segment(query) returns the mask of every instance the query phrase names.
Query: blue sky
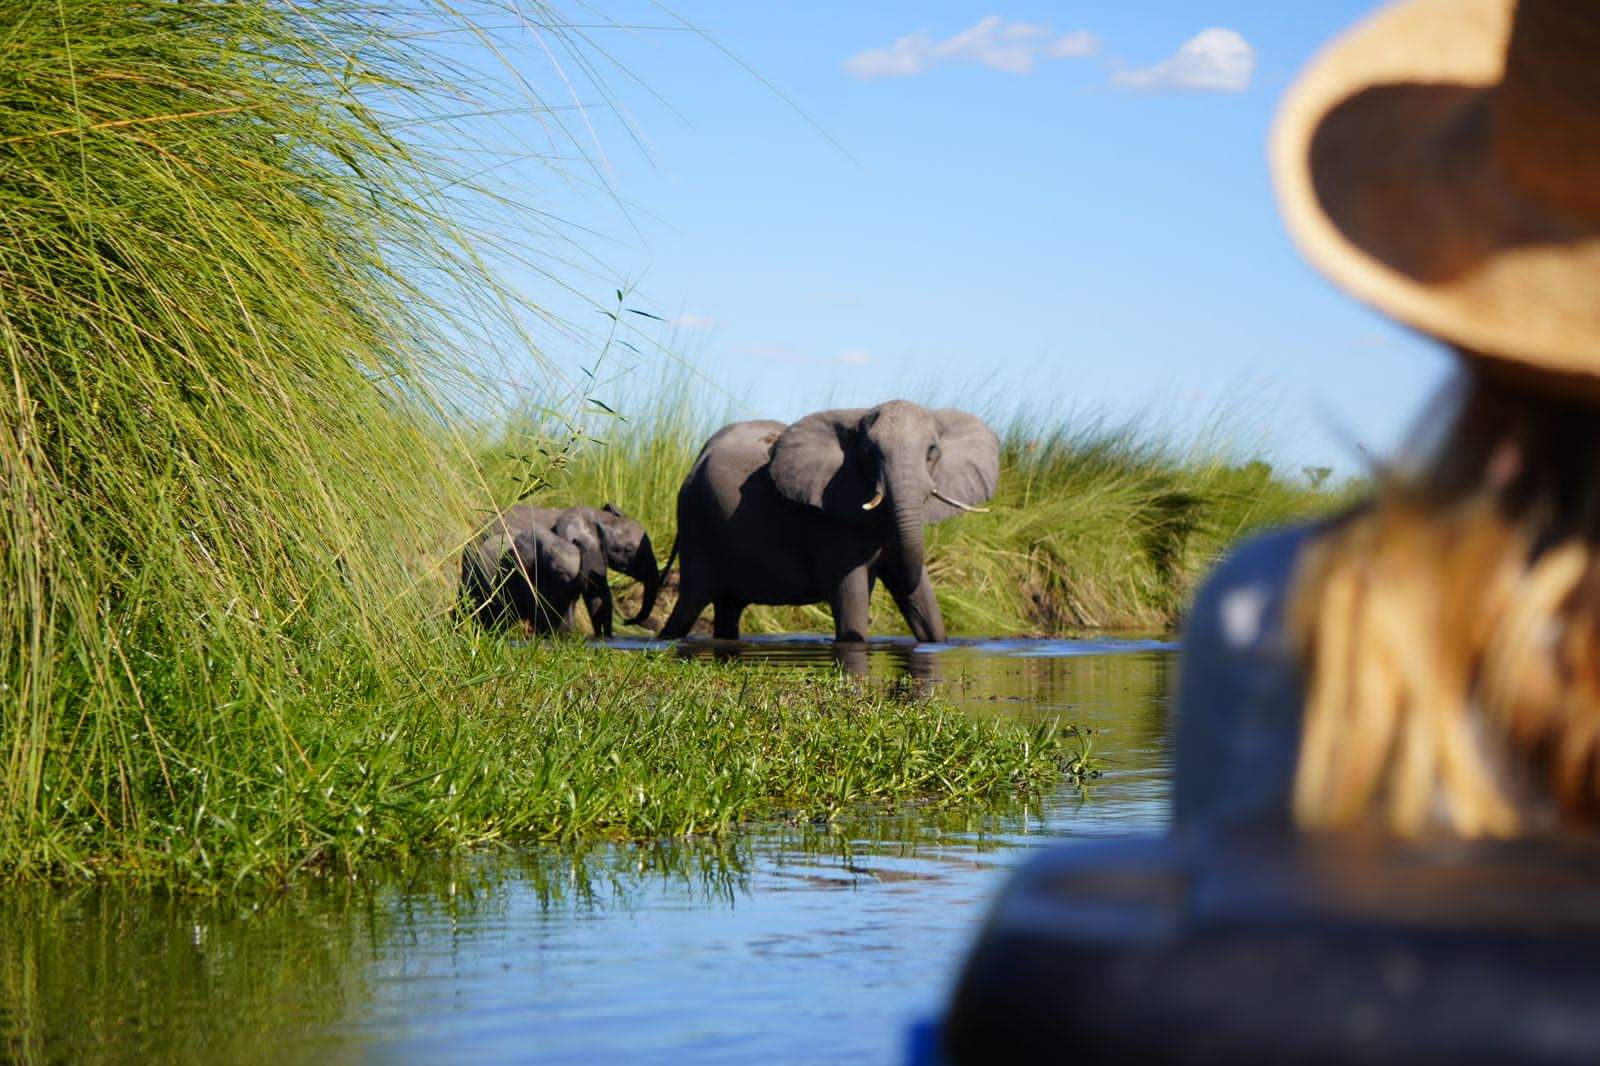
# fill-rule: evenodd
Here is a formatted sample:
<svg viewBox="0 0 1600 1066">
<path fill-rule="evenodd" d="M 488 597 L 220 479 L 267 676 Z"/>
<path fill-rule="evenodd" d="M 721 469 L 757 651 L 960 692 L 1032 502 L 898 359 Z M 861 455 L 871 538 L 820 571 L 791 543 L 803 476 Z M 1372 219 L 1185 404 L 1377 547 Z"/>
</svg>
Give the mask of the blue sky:
<svg viewBox="0 0 1600 1066">
<path fill-rule="evenodd" d="M 693 34 L 666 29 L 588 30 L 631 77 L 605 75 L 626 126 L 582 83 L 570 93 L 589 107 L 562 119 L 595 165 L 572 163 L 570 184 L 531 173 L 529 197 L 575 226 L 590 261 L 583 269 L 557 268 L 581 296 L 605 303 L 618 283 L 633 287 L 627 301 L 677 323 L 645 332 L 674 353 L 612 359 L 643 382 L 669 359 L 682 357 L 742 417 L 790 418 L 821 406 L 867 404 L 900 395 L 1057 418 L 1141 418 L 1180 440 L 1215 424 L 1223 412 L 1235 443 L 1291 466 L 1329 464 L 1348 472 L 1361 467 L 1357 444 L 1381 453 L 1391 448 L 1449 365 L 1438 349 L 1355 304 L 1301 263 L 1281 229 L 1264 163 L 1267 132 L 1278 98 L 1320 44 L 1376 6 L 1370 0 L 1011 3 L 925 2 L 817 3 L 682 0 L 672 10 L 738 59 Z M 519 275 L 530 294 L 573 322 L 600 322 L 594 311 L 530 273 Z M 671 26 L 673 16 L 647 3 L 611 3 L 604 14 L 633 26 Z M 538 338 L 555 364 L 569 369 L 593 356 L 544 328 Z M 550 70 L 526 71 L 553 102 L 568 92 Z"/>
</svg>

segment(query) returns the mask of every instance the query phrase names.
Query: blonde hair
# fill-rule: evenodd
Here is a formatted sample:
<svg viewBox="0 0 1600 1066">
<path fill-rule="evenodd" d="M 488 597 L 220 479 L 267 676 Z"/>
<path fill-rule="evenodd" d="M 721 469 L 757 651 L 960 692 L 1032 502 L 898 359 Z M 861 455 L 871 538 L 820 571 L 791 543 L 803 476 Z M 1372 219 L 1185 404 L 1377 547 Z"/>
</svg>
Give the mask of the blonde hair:
<svg viewBox="0 0 1600 1066">
<path fill-rule="evenodd" d="M 1460 402 L 1414 473 L 1384 477 L 1373 499 L 1316 536 L 1298 564 L 1289 620 L 1306 681 L 1303 733 L 1293 792 L 1294 819 L 1302 828 L 1327 829 L 1374 823 L 1406 836 L 1440 829 L 1470 836 L 1511 836 L 1559 821 L 1590 821 L 1600 806 L 1600 416 L 1590 404 L 1565 400 L 1468 369 Z"/>
</svg>

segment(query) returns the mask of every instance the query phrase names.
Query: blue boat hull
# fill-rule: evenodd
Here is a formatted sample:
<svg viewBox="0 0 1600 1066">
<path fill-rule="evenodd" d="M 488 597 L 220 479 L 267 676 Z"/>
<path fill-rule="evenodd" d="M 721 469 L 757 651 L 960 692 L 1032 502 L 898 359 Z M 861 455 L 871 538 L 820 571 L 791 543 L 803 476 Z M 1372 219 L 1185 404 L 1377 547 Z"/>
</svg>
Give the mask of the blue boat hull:
<svg viewBox="0 0 1600 1066">
<path fill-rule="evenodd" d="M 1068 847 L 1041 856 L 1021 870 L 997 904 L 961 976 L 928 1062 L 1421 1063 L 1600 1063 L 1600 850 L 1585 841 L 1397 847 L 1380 843 L 1265 834 L 1227 839 L 1159 839 Z"/>
</svg>

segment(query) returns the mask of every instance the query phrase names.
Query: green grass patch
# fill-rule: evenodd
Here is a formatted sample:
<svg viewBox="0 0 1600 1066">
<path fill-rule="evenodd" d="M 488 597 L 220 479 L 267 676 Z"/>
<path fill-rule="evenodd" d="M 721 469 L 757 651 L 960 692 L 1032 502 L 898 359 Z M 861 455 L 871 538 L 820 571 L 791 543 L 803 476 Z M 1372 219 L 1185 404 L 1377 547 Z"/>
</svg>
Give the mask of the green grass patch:
<svg viewBox="0 0 1600 1066">
<path fill-rule="evenodd" d="M 236 712 L 224 721 L 194 715 L 168 724 L 150 744 L 137 744 L 121 767 L 123 802 L 109 812 L 85 791 L 70 762 L 53 762 L 42 788 L 47 806 L 9 860 L 15 872 L 124 873 L 192 885 L 282 879 L 299 871 L 350 871 L 368 860 L 400 858 L 438 849 L 519 841 L 577 842 L 587 838 L 641 839 L 725 833 L 752 819 L 825 820 L 912 800 L 947 805 L 1009 800 L 1093 771 L 1077 735 L 1056 725 L 977 721 L 938 701 L 903 701 L 846 677 L 693 663 L 653 654 L 626 655 L 572 643 L 513 645 L 487 637 L 464 644 L 447 671 L 419 677 L 410 699 L 377 698 L 361 687 L 341 693 L 337 679 L 322 679 L 327 704 L 295 703 L 274 714 Z"/>
</svg>

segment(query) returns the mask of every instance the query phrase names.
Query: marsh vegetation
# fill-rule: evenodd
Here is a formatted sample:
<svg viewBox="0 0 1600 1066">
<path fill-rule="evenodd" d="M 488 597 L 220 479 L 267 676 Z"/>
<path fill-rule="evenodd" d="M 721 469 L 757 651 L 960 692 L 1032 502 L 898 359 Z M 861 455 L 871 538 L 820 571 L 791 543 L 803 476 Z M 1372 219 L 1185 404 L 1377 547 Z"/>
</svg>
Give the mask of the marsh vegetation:
<svg viewBox="0 0 1600 1066">
<path fill-rule="evenodd" d="M 1073 742 L 1054 727 L 970 721 L 939 702 L 902 702 L 846 683 L 618 656 L 567 643 L 534 648 L 468 630 L 451 613 L 458 550 L 487 512 L 531 493 L 547 503 L 618 501 L 668 544 L 674 492 L 701 439 L 705 418 L 661 408 L 597 425 L 566 417 L 482 422 L 492 403 L 475 369 L 483 351 L 525 344 L 521 303 L 486 263 L 463 176 L 435 149 L 458 131 L 440 100 L 469 108 L 448 49 L 474 37 L 470 14 L 422 2 L 402 14 L 357 0 L 243 0 L 201 5 L 158 0 L 82 0 L 67 6 L 0 0 L 0 542 L 0 870 L 81 878 L 111 872 L 206 887 L 354 866 L 373 858 L 494 841 L 713 833 L 758 817 L 822 818 L 858 802 L 971 802 L 1041 787 L 1058 776 Z M 1198 571 L 1235 535 L 1328 502 L 1251 467 L 1175 458 L 1132 437 L 1018 424 L 1009 431 L 997 514 L 938 528 L 930 552 L 954 630 L 987 633 L 1169 624 Z M 820 627 L 814 610 L 752 612 L 753 630 Z"/>
<path fill-rule="evenodd" d="M 1174 628 L 1197 581 L 1230 545 L 1255 530 L 1333 511 L 1355 499 L 1362 485 L 1285 475 L 1264 461 L 1201 445 L 1180 446 L 1146 424 L 1054 424 L 1034 418 L 991 419 L 1002 439 L 1000 484 L 987 515 L 959 517 L 928 527 L 928 567 L 952 634 L 1057 634 L 1096 630 L 1160 632 Z M 554 505 L 603 500 L 616 500 L 650 530 L 664 559 L 672 541 L 677 490 L 704 440 L 721 424 L 750 416 L 681 373 L 621 401 L 611 396 L 609 410 L 588 416 L 576 427 L 539 413 L 516 416 L 479 434 L 478 455 L 492 492 L 503 500 L 528 492 Z M 751 633 L 832 632 L 826 603 L 804 608 L 750 607 L 743 627 Z M 873 598 L 872 632 L 905 633 L 905 623 L 882 590 Z M 536 483 L 527 481 L 528 455 L 551 455 L 551 441 L 578 439 Z M 673 578 L 668 577 L 656 621 L 672 606 Z M 631 589 L 623 593 L 631 612 L 639 594 Z"/>
<path fill-rule="evenodd" d="M 893 797 L 969 798 L 1035 785 L 1057 772 L 1055 734 L 967 722 L 941 706 L 907 706 L 818 681 L 752 680 L 704 667 L 611 658 L 570 646 L 535 651 L 462 630 L 450 613 L 455 553 L 491 499 L 460 426 L 478 388 L 462 351 L 519 337 L 510 292 L 495 279 L 451 209 L 455 172 L 426 147 L 446 131 L 427 108 L 456 91 L 450 64 L 383 6 L 327 0 L 299 4 L 86 0 L 68 8 L 0 1 L 0 232 L 0 692 L 0 868 L 81 877 L 108 870 L 206 886 L 352 865 L 373 856 L 497 840 L 715 832 L 757 815 L 815 817 L 855 802 Z"/>
</svg>

